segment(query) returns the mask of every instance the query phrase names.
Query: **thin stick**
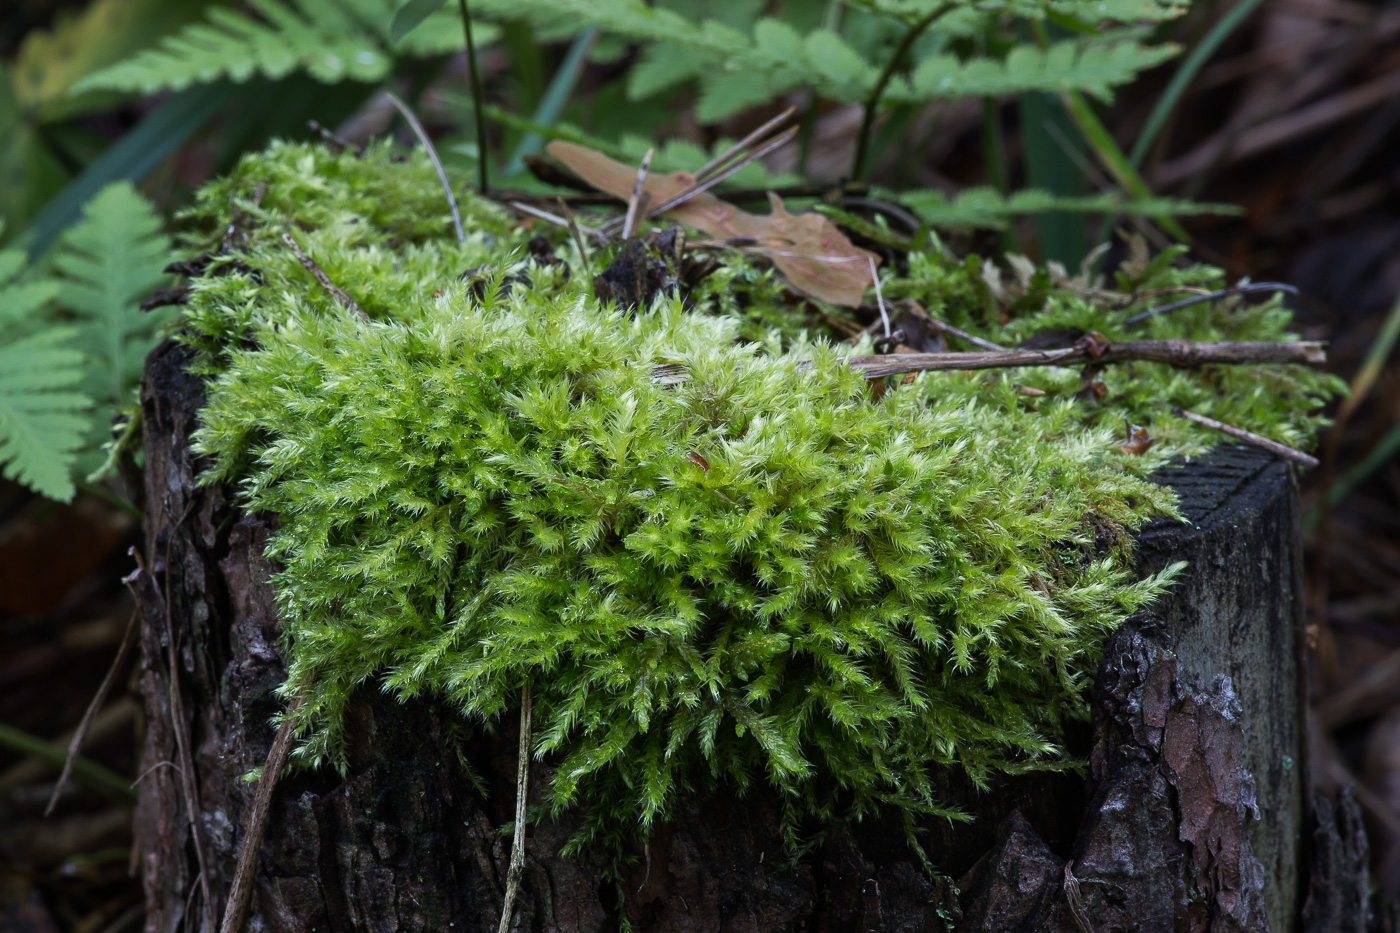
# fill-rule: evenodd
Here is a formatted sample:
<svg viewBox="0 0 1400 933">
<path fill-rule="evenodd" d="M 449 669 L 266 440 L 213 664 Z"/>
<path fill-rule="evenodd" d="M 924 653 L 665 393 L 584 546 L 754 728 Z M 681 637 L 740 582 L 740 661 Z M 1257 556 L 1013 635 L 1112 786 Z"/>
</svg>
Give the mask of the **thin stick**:
<svg viewBox="0 0 1400 933">
<path fill-rule="evenodd" d="M 799 128 L 793 127 L 733 165 L 703 182 L 686 189 L 660 205 L 649 210 L 645 216 L 649 219 L 660 215 L 680 205 L 729 178 L 756 160 L 790 141 L 796 134 Z M 619 218 L 611 221 L 599 228 L 602 234 L 609 235 L 616 232 L 623 220 Z"/>
<path fill-rule="evenodd" d="M 935 328 L 964 342 L 982 349 L 998 352 L 1006 352 L 1006 348 L 956 328 L 938 319 L 925 315 Z"/>
<path fill-rule="evenodd" d="M 295 734 L 295 721 L 290 716 L 302 705 L 299 697 L 288 708 L 287 717 L 279 727 L 260 776 L 253 804 L 239 850 L 234 878 L 232 883 L 220 933 L 240 933 L 246 920 L 260 848 L 264 838 L 269 815 L 272 796 L 286 762 Z"/>
<path fill-rule="evenodd" d="M 509 201 L 508 205 L 522 213 L 567 229 L 570 225 L 570 221 L 563 217 L 518 201 Z M 605 239 L 601 231 L 575 222 L 575 226 L 581 231 L 600 239 Z"/>
<path fill-rule="evenodd" d="M 775 130 L 793 116 L 796 111 L 796 107 L 790 107 L 777 116 L 766 122 L 696 171 L 694 176 L 697 182 L 703 181 L 712 173 L 721 169 L 738 154 L 744 151 L 758 140 Z"/>
<path fill-rule="evenodd" d="M 871 379 L 913 372 L 962 371 L 1019 367 L 1101 365 L 1134 361 L 1156 362 L 1182 368 L 1213 364 L 1220 365 L 1277 363 L 1321 364 L 1326 362 L 1325 343 L 1310 341 L 1280 342 L 1194 342 L 1179 340 L 1162 340 L 1099 345 L 1097 355 L 1082 347 L 1048 350 L 1005 350 L 975 353 L 917 353 L 847 357 L 844 362 Z M 677 384 L 690 379 L 684 364 L 667 364 L 653 368 L 652 377 L 663 384 Z"/>
<path fill-rule="evenodd" d="M 1067 862 L 1064 867 L 1063 883 L 1062 887 L 1068 903 L 1072 917 L 1080 933 L 1095 933 L 1084 907 L 1080 885 L 1072 870 L 1072 863 Z"/>
<path fill-rule="evenodd" d="M 722 182 L 762 157 L 791 141 L 797 135 L 798 127 L 792 127 L 729 167 L 715 174 L 705 181 L 682 192 L 663 204 L 650 210 L 647 216 L 654 217 L 674 208 Z"/>
<path fill-rule="evenodd" d="M 497 933 L 508 933 L 514 903 L 524 866 L 525 852 L 525 832 L 531 738 L 532 699 L 530 682 L 526 681 L 522 689 L 522 706 L 519 733 L 517 776 L 517 793 L 513 842 L 502 911 Z"/>
<path fill-rule="evenodd" d="M 466 0 L 459 0 L 459 9 L 463 24 L 473 106 L 478 149 L 478 169 L 479 193 L 485 197 L 489 189 L 488 168 L 488 140 L 485 125 L 485 100 L 482 88 L 471 26 L 471 18 Z"/>
<path fill-rule="evenodd" d="M 44 813 L 45 817 L 51 815 L 77 760 L 83 742 L 95 718 L 125 663 L 136 641 L 136 628 L 137 611 L 132 611 L 117 655 L 84 714 L 69 744 L 67 757 Z"/>
<path fill-rule="evenodd" d="M 1125 320 L 1124 326 L 1133 325 L 1154 317 L 1199 304 L 1212 301 L 1235 294 L 1249 294 L 1263 292 L 1282 292 L 1293 295 L 1299 294 L 1297 287 L 1284 283 L 1263 282 L 1243 284 L 1191 297 L 1174 303 L 1144 311 Z"/>
<path fill-rule="evenodd" d="M 465 243 L 465 235 L 457 203 L 444 169 L 433 144 L 421 124 L 408 106 L 394 93 L 385 91 L 387 98 L 403 117 L 417 137 L 428 155 L 437 175 L 449 205 L 455 231 L 459 244 Z M 481 156 L 484 176 L 485 152 Z"/>
<path fill-rule="evenodd" d="M 649 147 L 640 163 L 631 198 L 629 200 L 622 231 L 623 240 L 630 239 L 632 234 L 639 209 L 645 196 L 643 189 L 653 155 L 655 150 Z"/>
<path fill-rule="evenodd" d="M 283 241 L 293 252 L 302 266 L 308 270 L 327 293 L 342 306 L 367 321 L 371 320 L 367 313 L 347 294 L 335 285 L 314 260 L 302 250 L 290 234 L 283 232 L 282 237 Z"/>
<path fill-rule="evenodd" d="M 572 238 L 579 253 L 581 262 L 584 268 L 585 275 L 591 277 L 591 262 L 580 229 L 574 214 L 568 205 L 561 197 L 559 205 L 564 214 Z"/>
<path fill-rule="evenodd" d="M 342 150 L 352 151 L 356 156 L 364 156 L 365 146 L 353 143 L 340 136 L 314 119 L 308 121 L 307 126 L 310 131 L 318 135 L 327 143 Z"/>
<path fill-rule="evenodd" d="M 874 287 L 879 312 L 883 326 L 885 339 L 888 341 L 892 335 L 892 331 L 889 317 L 882 294 L 879 277 L 872 257 L 867 256 L 867 260 Z"/>
<path fill-rule="evenodd" d="M 1319 466 L 1319 460 L 1305 453 L 1288 446 L 1253 433 L 1195 413 L 1184 410 L 1178 407 L 1173 407 L 1172 412 L 1177 415 L 1200 425 L 1214 429 L 1268 451 L 1284 459 L 1298 464 L 1309 469 Z"/>
</svg>

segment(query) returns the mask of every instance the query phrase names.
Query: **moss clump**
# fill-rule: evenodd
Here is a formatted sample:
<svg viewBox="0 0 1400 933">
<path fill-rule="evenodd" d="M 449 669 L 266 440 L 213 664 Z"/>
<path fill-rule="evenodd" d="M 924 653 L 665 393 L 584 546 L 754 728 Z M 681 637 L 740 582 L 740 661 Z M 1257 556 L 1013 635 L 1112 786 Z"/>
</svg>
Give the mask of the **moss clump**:
<svg viewBox="0 0 1400 933">
<path fill-rule="evenodd" d="M 429 694 L 477 721 L 494 722 L 533 683 L 536 754 L 555 756 L 550 805 L 587 804 L 588 837 L 626 838 L 665 814 L 676 793 L 701 781 L 770 782 L 783 792 L 793 815 L 860 812 L 883 802 L 936 813 L 935 770 L 954 766 L 981 780 L 996 771 L 1060 766 L 1059 726 L 1077 713 L 1104 634 L 1169 582 L 1135 577 L 1127 531 L 1172 508 L 1171 492 L 1145 479 L 1173 453 L 1204 449 L 1214 438 L 1159 420 L 1175 402 L 1290 441 L 1307 434 L 1321 376 L 1277 367 L 1253 371 L 1268 391 L 1239 391 L 1245 377 L 1143 366 L 1110 376 L 1111 395 L 1098 407 L 1076 399 L 1079 374 L 1059 371 L 928 374 L 876 397 L 829 343 L 814 337 L 737 342 L 740 327 L 777 318 L 780 307 L 743 308 L 712 295 L 690 313 L 666 301 L 634 318 L 595 303 L 578 273 L 522 260 L 522 242 L 491 206 L 467 201 L 472 237 L 464 247 L 452 240 L 431 170 L 419 159 L 396 165 L 378 148 L 361 159 L 284 145 L 243 162 L 233 177 L 210 188 L 187 220 L 195 232 L 221 230 L 233 194 L 249 219 L 245 245 L 195 286 L 184 330 L 212 381 L 197 444 L 211 460 L 207 478 L 237 481 L 243 507 L 279 517 L 271 548 L 290 675 L 284 693 L 303 697 L 301 761 L 341 761 L 343 708 L 356 686 L 371 681 L 401 697 Z M 1085 289 L 992 287 L 977 268 L 935 252 L 911 257 L 910 275 L 887 286 L 968 327 L 1009 313 L 1013 334 L 1071 322 L 1113 332 Z M 1160 334 L 1275 338 L 1283 332 L 1279 310 L 1185 313 L 1157 324 Z M 279 242 L 285 229 L 376 319 L 367 324 L 333 303 Z M 1149 423 L 1165 441 L 1140 458 L 1119 452 L 1122 418 Z M 731 260 L 727 281 L 749 283 L 749 299 L 772 290 L 743 260 Z M 684 361 L 693 378 L 676 388 L 656 384 L 652 367 Z M 466 267 L 493 268 L 484 291 L 458 279 Z M 1047 390 L 1032 406 L 1015 380 Z M 1177 274 L 1160 266 L 1141 288 Z"/>
</svg>

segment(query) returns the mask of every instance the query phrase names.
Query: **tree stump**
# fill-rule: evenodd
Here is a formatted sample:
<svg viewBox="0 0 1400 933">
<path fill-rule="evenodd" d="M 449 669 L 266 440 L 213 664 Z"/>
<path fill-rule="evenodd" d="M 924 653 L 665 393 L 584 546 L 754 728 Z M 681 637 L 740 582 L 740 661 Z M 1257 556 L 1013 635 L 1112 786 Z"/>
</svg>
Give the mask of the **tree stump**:
<svg viewBox="0 0 1400 933">
<path fill-rule="evenodd" d="M 1156 522 L 1139 536 L 1145 571 L 1182 559 L 1192 564 L 1156 617 L 1135 616 L 1109 641 L 1095 689 L 1093 718 L 1071 750 L 1089 761 L 1086 775 L 1023 775 L 982 794 L 950 776 L 945 797 L 976 817 L 970 824 L 929 821 L 922 838 L 943 877 L 931 877 L 905 845 L 898 814 L 822 828 L 815 850 L 794 861 L 783 852 L 777 802 L 759 789 L 741 798 L 722 790 L 690 796 L 654 834 L 621 879 L 606 879 L 601 857 L 558 855 L 573 828 L 568 819 L 531 826 L 513 931 L 604 931 L 628 919 L 634 929 L 678 931 L 1167 931 L 1302 930 L 1305 896 L 1320 914 L 1344 900 L 1305 890 L 1304 856 L 1323 851 L 1333 878 L 1357 873 L 1355 845 L 1337 831 L 1360 832 L 1351 810 L 1314 827 L 1304 807 L 1304 714 L 1296 490 L 1285 465 L 1251 449 L 1226 448 L 1162 478 L 1179 491 L 1190 523 Z M 132 578 L 142 609 L 140 682 L 148 718 L 136 831 L 151 933 L 199 930 L 221 914 L 256 786 L 246 778 L 263 764 L 273 739 L 274 690 L 283 678 L 264 517 L 241 515 L 220 485 L 196 486 L 199 468 L 188 448 L 204 387 L 185 371 L 186 351 L 168 342 L 151 354 L 142 391 L 147 562 Z M 470 729 L 426 700 L 403 703 L 366 688 L 352 709 L 349 771 L 294 774 L 278 785 L 257 869 L 249 931 L 496 930 L 510 845 L 497 828 L 514 818 L 515 723 L 492 734 Z M 486 784 L 483 796 L 469 778 L 468 762 Z M 534 799 L 548 776 L 536 766 Z M 1361 929 L 1308 923 L 1306 929 Z"/>
</svg>

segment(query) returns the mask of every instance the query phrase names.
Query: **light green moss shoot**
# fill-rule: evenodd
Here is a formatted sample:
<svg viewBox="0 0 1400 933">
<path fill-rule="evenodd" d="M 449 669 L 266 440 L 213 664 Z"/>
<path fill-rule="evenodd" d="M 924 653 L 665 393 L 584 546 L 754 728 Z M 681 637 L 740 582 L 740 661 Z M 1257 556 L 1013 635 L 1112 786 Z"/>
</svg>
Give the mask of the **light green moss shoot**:
<svg viewBox="0 0 1400 933">
<path fill-rule="evenodd" d="M 402 697 L 427 695 L 488 726 L 510 709 L 526 679 L 534 685 L 535 754 L 552 762 L 551 809 L 583 804 L 587 826 L 577 841 L 629 839 L 665 814 L 678 793 L 707 781 L 768 782 L 782 791 L 792 817 L 861 813 L 880 803 L 937 813 L 936 772 L 959 767 L 980 782 L 996 772 L 1064 766 L 1058 738 L 1065 717 L 1080 715 L 1102 638 L 1169 581 L 1134 574 L 1129 531 L 1174 507 L 1171 491 L 1146 480 L 1172 456 L 1202 452 L 1217 439 L 1168 414 L 1175 403 L 1290 443 L 1307 443 L 1316 424 L 1309 413 L 1333 383 L 1301 368 L 1261 367 L 1180 372 L 1149 364 L 1110 369 L 1102 404 L 1076 399 L 1080 373 L 1063 369 L 927 374 L 876 399 L 824 335 L 806 335 L 769 274 L 735 257 L 698 293 L 694 310 L 669 300 L 633 317 L 596 303 L 583 273 L 523 261 L 523 236 L 489 203 L 466 199 L 467 245 L 452 239 L 438 184 L 423 158 L 393 164 L 381 147 L 361 157 L 279 145 L 208 188 L 186 220 L 195 250 L 218 241 L 237 195 L 247 242 L 195 284 L 184 333 L 211 381 L 197 447 L 209 458 L 206 479 L 236 482 L 243 508 L 278 518 L 271 549 L 289 676 L 284 695 L 303 696 L 301 762 L 342 763 L 346 702 L 366 682 Z M 885 287 L 885 295 L 917 297 L 933 314 L 1008 344 L 1049 327 L 1077 326 L 1121 338 L 1124 311 L 1039 278 L 993 290 L 976 260 L 954 261 L 935 246 Z M 1287 340 L 1281 308 L 1221 304 L 1157 319 L 1138 336 Z M 367 324 L 332 301 L 279 241 L 285 230 L 375 319 Z M 1118 283 L 1128 291 L 1221 280 L 1218 271 L 1154 263 Z M 1124 420 L 1147 425 L 1159 443 L 1143 457 L 1120 453 Z M 684 362 L 691 381 L 668 389 L 650 377 L 655 364 Z M 458 275 L 482 264 L 494 271 L 477 295 Z M 1016 383 L 1046 390 L 1040 399 L 1017 393 Z"/>
</svg>

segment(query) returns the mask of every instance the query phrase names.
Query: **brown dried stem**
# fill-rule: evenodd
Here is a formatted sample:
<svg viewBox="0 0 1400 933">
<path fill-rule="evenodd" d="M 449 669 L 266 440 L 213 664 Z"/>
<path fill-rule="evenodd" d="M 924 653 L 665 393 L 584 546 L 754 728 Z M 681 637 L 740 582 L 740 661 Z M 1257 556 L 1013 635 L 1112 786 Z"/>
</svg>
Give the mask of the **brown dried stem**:
<svg viewBox="0 0 1400 933">
<path fill-rule="evenodd" d="M 259 778 L 256 794 L 239 851 L 235 873 L 220 933 L 240 933 L 247 917 L 259 852 L 266 831 L 272 796 L 288 757 L 295 733 L 295 721 L 290 717 L 302 703 L 297 698 L 288 709 L 288 716 L 279 727 Z"/>
<path fill-rule="evenodd" d="M 85 738 L 95 718 L 124 665 L 137 639 L 137 613 L 133 611 L 128 622 L 118 653 L 78 725 L 69 744 L 67 757 L 44 813 L 45 817 L 51 815 L 63 789 L 69 779 Z"/>
<path fill-rule="evenodd" d="M 1008 350 L 960 353 L 917 353 L 847 357 L 845 363 L 870 379 L 915 372 L 980 370 L 1023 367 L 1100 365 L 1136 361 L 1164 363 L 1179 368 L 1190 368 L 1203 365 L 1300 364 L 1321 364 L 1326 362 L 1325 343 L 1313 341 L 1279 342 L 1195 342 L 1180 340 L 1160 340 L 1084 346 L 1044 350 Z M 673 384 L 687 381 L 690 376 L 682 364 L 669 364 L 653 368 L 653 377 L 662 383 Z"/>
<path fill-rule="evenodd" d="M 796 107 L 789 107 L 774 118 L 766 122 L 744 137 L 723 153 L 716 157 L 696 171 L 695 178 L 698 183 L 706 180 L 710 175 L 723 169 L 731 160 L 791 118 L 796 111 Z"/>
<path fill-rule="evenodd" d="M 629 200 L 622 231 L 622 238 L 625 240 L 630 238 L 634 229 L 639 210 L 644 209 L 644 201 L 648 198 L 644 191 L 644 186 L 654 152 L 653 148 L 648 148 L 640 164 L 632 194 Z"/>
<path fill-rule="evenodd" d="M 1221 432 L 1268 451 L 1279 457 L 1298 464 L 1309 469 L 1319 466 L 1319 461 L 1310 455 L 1288 446 L 1237 427 L 1173 406 L 1173 413 L 1190 421 Z"/>
<path fill-rule="evenodd" d="M 498 933 L 508 933 L 514 904 L 524 866 L 525 852 L 525 831 L 528 796 L 529 768 L 532 727 L 532 707 L 531 684 L 527 680 L 522 688 L 522 705 L 519 729 L 517 775 L 517 793 L 514 830 L 511 855 Z"/>
<path fill-rule="evenodd" d="M 304 252 L 289 233 L 283 233 L 282 238 L 284 242 L 293 252 L 302 266 L 308 270 L 327 293 L 345 308 L 368 322 L 371 318 L 351 297 L 333 283 L 315 261 Z"/>
</svg>

